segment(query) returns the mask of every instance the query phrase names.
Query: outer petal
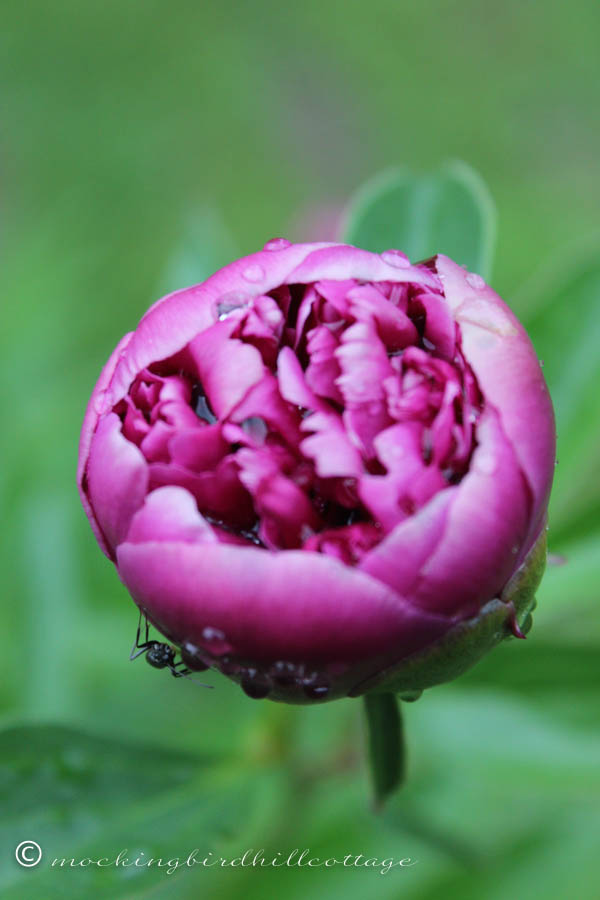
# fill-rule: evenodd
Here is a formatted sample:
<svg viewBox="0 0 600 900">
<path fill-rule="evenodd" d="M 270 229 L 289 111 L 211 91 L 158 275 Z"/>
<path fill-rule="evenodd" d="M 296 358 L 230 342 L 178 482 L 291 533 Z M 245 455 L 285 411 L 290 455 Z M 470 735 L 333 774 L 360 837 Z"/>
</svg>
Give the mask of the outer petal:
<svg viewBox="0 0 600 900">
<path fill-rule="evenodd" d="M 480 421 L 478 431 L 480 443 L 473 456 L 469 472 L 460 485 L 449 511 L 443 538 L 423 567 L 409 595 L 420 606 L 443 613 L 467 616 L 474 615 L 481 606 L 499 594 L 515 569 L 519 555 L 527 536 L 531 504 L 528 488 L 511 446 L 502 432 L 497 415 L 488 409 Z"/>
<path fill-rule="evenodd" d="M 101 548 L 108 556 L 110 552 L 103 536 L 93 511 L 83 482 L 89 456 L 90 447 L 95 429 L 98 423 L 100 414 L 104 409 L 108 400 L 106 391 L 111 380 L 120 357 L 125 351 L 134 333 L 127 333 L 116 347 L 105 365 L 95 386 L 87 407 L 80 436 L 77 471 L 77 482 L 81 501 L 94 533 Z"/>
<path fill-rule="evenodd" d="M 436 257 L 436 267 L 443 284 L 446 298 L 460 327 L 463 351 L 476 376 L 487 402 L 495 407 L 500 416 L 502 428 L 513 447 L 517 458 L 531 488 L 534 500 L 529 531 L 524 550 L 528 548 L 539 532 L 547 505 L 555 464 L 555 425 L 552 405 L 536 353 L 525 330 L 504 302 L 477 276 L 471 275 L 447 257 L 440 255 Z"/>
<path fill-rule="evenodd" d="M 218 320 L 217 303 L 228 297 L 258 297 L 287 282 L 287 277 L 313 249 L 330 246 L 326 244 L 294 244 L 284 249 L 275 251 L 262 251 L 238 260 L 226 266 L 202 283 L 168 295 L 155 303 L 144 315 L 135 332 L 126 357 L 122 359 L 115 374 L 113 391 L 118 400 L 123 397 L 137 374 L 151 363 L 168 357 L 178 352 L 195 337 Z"/>
<path fill-rule="evenodd" d="M 121 358 L 112 383 L 112 389 L 117 401 L 123 397 L 137 374 L 151 363 L 168 357 L 179 351 L 197 335 L 217 320 L 217 303 L 228 296 L 253 298 L 267 293 L 282 284 L 307 283 L 324 279 L 347 279 L 349 275 L 360 280 L 418 283 L 427 286 L 438 286 L 438 278 L 425 268 L 413 266 L 398 268 L 385 262 L 382 256 L 342 244 L 309 243 L 292 245 L 282 249 L 261 251 L 231 263 L 200 284 L 171 294 L 155 303 L 142 318 L 129 345 L 126 356 Z"/>
<path fill-rule="evenodd" d="M 416 514 L 408 518 L 394 529 L 388 536 L 363 558 L 358 568 L 405 595 L 413 589 L 421 568 L 434 551 L 443 536 L 447 522 L 449 510 L 456 497 L 459 487 L 450 487 L 434 496 L 431 501 Z"/>
<path fill-rule="evenodd" d="M 446 489 L 437 495 L 415 516 L 400 525 L 377 547 L 364 557 L 360 567 L 403 594 L 417 606 L 443 614 L 463 617 L 475 614 L 482 605 L 499 594 L 514 570 L 526 537 L 531 507 L 528 489 L 512 448 L 502 431 L 497 414 L 488 408 L 479 422 L 479 445 L 474 454 L 469 472 L 458 487 Z"/>
<path fill-rule="evenodd" d="M 86 473 L 87 477 L 87 494 L 103 539 L 103 548 L 108 556 L 126 536 L 133 515 L 142 504 L 148 488 L 148 466 L 140 450 L 122 435 L 120 418 L 113 412 L 101 419 L 92 440 Z"/>
<path fill-rule="evenodd" d="M 417 610 L 387 586 L 360 572 L 323 555 L 299 551 L 272 553 L 266 550 L 205 542 L 203 537 L 192 543 L 194 514 L 184 491 L 172 488 L 154 492 L 135 518 L 129 538 L 117 551 L 119 573 L 138 604 L 174 643 L 190 642 L 199 646 L 206 645 L 205 628 L 221 630 L 233 652 L 243 657 L 268 660 L 285 659 L 318 662 L 351 662 L 390 652 L 397 658 L 426 646 L 448 628 L 447 619 Z M 143 539 L 160 519 L 163 504 L 171 538 L 167 541 L 147 541 Z M 178 519 L 181 523 L 181 534 L 175 539 Z"/>
<path fill-rule="evenodd" d="M 217 543 L 217 538 L 210 525 L 199 513 L 193 496 L 185 489 L 174 486 L 165 486 L 152 491 L 146 498 L 142 509 L 134 515 L 127 537 L 128 542 L 141 543 L 149 541 L 175 540 L 196 543 Z"/>
<path fill-rule="evenodd" d="M 386 253 L 380 255 L 344 244 L 332 244 L 319 247 L 315 245 L 298 245 L 312 248 L 312 252 L 306 255 L 303 261 L 286 278 L 287 284 L 315 282 L 325 280 L 345 280 L 351 278 L 367 282 L 383 281 L 401 283 L 412 283 L 435 287 L 439 284 L 436 278 L 426 268 L 408 265 L 400 268 L 385 261 Z"/>
</svg>

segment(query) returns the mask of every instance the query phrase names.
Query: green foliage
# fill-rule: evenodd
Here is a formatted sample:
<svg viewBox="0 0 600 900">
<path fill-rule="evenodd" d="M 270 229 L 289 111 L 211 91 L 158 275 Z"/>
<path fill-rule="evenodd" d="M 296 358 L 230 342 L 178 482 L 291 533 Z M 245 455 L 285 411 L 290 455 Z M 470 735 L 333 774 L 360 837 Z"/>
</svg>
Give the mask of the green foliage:
<svg viewBox="0 0 600 900">
<path fill-rule="evenodd" d="M 464 163 L 455 162 L 447 164 L 434 173 L 417 176 L 404 169 L 389 170 L 367 182 L 357 194 L 346 214 L 344 238 L 349 243 L 379 253 L 391 247 L 401 249 L 413 262 L 427 258 L 439 252 L 449 256 L 462 265 L 486 278 L 490 278 L 495 229 L 495 209 L 488 190 L 480 176 Z"/>
<path fill-rule="evenodd" d="M 51 898 L 56 897 L 78 898 L 85 894 L 109 898 L 127 897 L 167 880 L 175 880 L 193 871 L 182 863 L 198 847 L 198 859 L 218 860 L 220 854 L 233 857 L 239 841 L 249 838 L 253 828 L 268 828 L 278 781 L 270 774 L 227 769 L 225 761 L 87 734 L 71 729 L 49 726 L 27 726 L 10 729 L 0 734 L 0 764 L 4 773 L 2 843 L 12 853 L 23 837 L 35 840 L 43 849 L 42 861 L 36 869 L 19 868 L 14 859 L 2 871 L 3 897 Z M 138 861 L 137 865 L 107 865 L 117 859 L 121 850 L 125 861 Z M 212 867 L 203 870 L 202 883 L 215 881 Z M 80 860 L 107 860 L 101 867 Z M 167 862 L 182 859 L 181 869 Z M 162 861 L 147 865 L 151 858 Z"/>
<path fill-rule="evenodd" d="M 523 294 L 521 301 L 526 311 L 526 323 L 544 366 L 544 373 L 551 391 L 557 418 L 557 455 L 558 463 L 551 508 L 551 526 L 558 540 L 582 534 L 600 519 L 600 487 L 597 476 L 600 438 L 600 313 L 600 249 L 597 243 L 586 249 L 563 253 L 541 272 Z"/>
</svg>

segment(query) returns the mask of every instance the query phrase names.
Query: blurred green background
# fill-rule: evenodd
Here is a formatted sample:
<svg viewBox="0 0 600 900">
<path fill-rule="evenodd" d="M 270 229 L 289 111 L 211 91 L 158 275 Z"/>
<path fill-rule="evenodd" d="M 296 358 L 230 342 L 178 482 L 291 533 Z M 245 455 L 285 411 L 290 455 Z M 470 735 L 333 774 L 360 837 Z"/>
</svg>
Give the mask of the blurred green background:
<svg viewBox="0 0 600 900">
<path fill-rule="evenodd" d="M 3 124 L 0 145 L 0 231 L 3 289 L 0 366 L 4 413 L 0 472 L 3 610 L 0 759 L 0 885 L 6 898 L 177 896 L 359 898 L 596 898 L 600 891 L 599 587 L 600 281 L 598 210 L 600 11 L 595 0 L 483 3 L 468 0 L 274 3 L 188 2 L 5 1 L 0 45 Z M 79 428 L 87 398 L 110 350 L 158 295 L 205 277 L 213 268 L 279 234 L 300 240 L 328 237 L 332 215 L 367 177 L 392 164 L 428 172 L 450 157 L 464 159 L 484 176 L 498 208 L 498 237 L 492 283 L 529 326 L 555 399 L 559 433 L 559 466 L 551 514 L 550 549 L 569 563 L 548 569 L 528 642 L 506 642 L 470 673 L 406 708 L 410 755 L 408 786 L 381 818 L 370 812 L 361 705 L 351 700 L 303 710 L 253 702 L 216 675 L 210 693 L 128 660 L 137 614 L 112 567 L 99 552 L 77 498 L 74 475 Z M 418 860 L 418 864 L 383 875 L 368 869 L 183 869 L 169 876 L 154 869 L 52 870 L 52 857 L 114 856 L 126 846 L 132 854 L 185 857 L 193 849 L 234 857 L 249 847 L 286 854 L 298 846 L 321 858 L 349 853 Z M 20 869 L 13 848 L 25 838 L 39 841 L 46 855 L 38 868 Z"/>
</svg>

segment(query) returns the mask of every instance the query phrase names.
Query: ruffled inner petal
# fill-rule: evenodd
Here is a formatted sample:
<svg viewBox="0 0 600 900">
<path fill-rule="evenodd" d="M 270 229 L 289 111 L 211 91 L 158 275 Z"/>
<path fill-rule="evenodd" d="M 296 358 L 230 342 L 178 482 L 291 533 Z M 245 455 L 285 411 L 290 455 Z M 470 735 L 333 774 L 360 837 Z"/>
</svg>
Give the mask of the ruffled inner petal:
<svg viewBox="0 0 600 900">
<path fill-rule="evenodd" d="M 233 290 L 215 301 L 217 321 L 193 338 L 181 351 L 141 372 L 117 408 L 123 437 L 138 448 L 147 466 L 148 488 L 167 505 L 166 487 L 187 491 L 215 541 L 266 550 L 291 549 L 332 556 L 347 565 L 357 566 L 376 555 L 391 537 L 421 517 L 441 493 L 449 496 L 467 473 L 478 439 L 478 424 L 484 405 L 478 385 L 462 354 L 459 333 L 438 281 L 426 268 L 413 267 L 414 281 L 322 280 L 307 284 L 291 282 L 256 297 Z"/>
</svg>

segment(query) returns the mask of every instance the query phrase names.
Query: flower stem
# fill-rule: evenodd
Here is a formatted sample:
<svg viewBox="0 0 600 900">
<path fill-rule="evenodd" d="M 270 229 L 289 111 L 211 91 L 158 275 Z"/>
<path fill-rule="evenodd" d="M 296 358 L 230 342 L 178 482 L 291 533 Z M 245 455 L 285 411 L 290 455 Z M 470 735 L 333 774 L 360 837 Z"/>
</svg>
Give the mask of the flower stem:
<svg viewBox="0 0 600 900">
<path fill-rule="evenodd" d="M 375 809 L 379 810 L 387 798 L 403 784 L 405 773 L 405 749 L 402 720 L 398 701 L 394 693 L 372 694 L 364 695 L 365 708 L 368 733 L 368 751 L 373 784 Z"/>
</svg>

